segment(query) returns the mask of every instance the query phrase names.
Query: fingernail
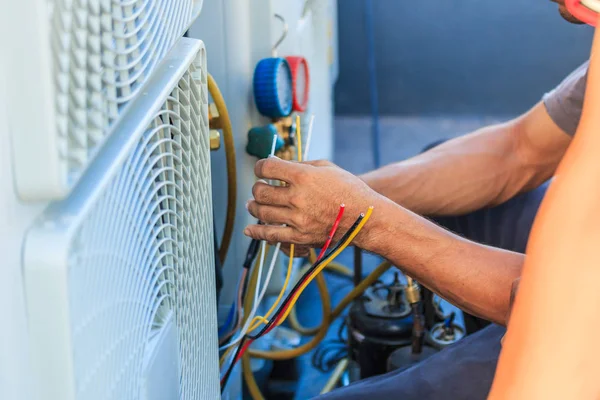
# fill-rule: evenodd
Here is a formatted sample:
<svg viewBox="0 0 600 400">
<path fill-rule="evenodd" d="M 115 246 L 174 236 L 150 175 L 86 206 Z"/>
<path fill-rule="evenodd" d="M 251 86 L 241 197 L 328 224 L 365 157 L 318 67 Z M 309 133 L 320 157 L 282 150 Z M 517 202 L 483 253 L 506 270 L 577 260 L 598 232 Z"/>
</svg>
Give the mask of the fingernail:
<svg viewBox="0 0 600 400">
<path fill-rule="evenodd" d="M 245 205 L 246 210 L 250 209 L 249 208 L 249 205 L 251 200 L 247 200 L 247 201 Z"/>
<path fill-rule="evenodd" d="M 247 228 L 245 228 L 243 232 L 245 234 L 243 235 L 249 236 L 250 232 L 251 231 Z"/>
</svg>

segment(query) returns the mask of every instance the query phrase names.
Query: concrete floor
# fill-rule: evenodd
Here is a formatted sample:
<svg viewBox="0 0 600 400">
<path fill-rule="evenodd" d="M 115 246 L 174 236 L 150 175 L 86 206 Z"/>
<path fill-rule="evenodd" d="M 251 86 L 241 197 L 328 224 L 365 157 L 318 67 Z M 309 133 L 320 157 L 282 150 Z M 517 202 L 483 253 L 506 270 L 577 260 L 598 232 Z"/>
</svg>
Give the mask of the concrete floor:
<svg viewBox="0 0 600 400">
<path fill-rule="evenodd" d="M 419 153 L 423 147 L 436 140 L 455 137 L 472 131 L 480 127 L 504 120 L 500 117 L 459 117 L 445 118 L 441 117 L 427 118 L 410 117 L 412 118 L 382 118 L 380 122 L 381 130 L 381 159 L 383 164 L 405 159 Z M 338 117 L 335 122 L 335 164 L 357 175 L 373 168 L 370 133 L 370 118 Z M 317 395 L 328 379 L 328 374 L 323 374 L 311 366 L 311 354 L 304 355 L 300 364 L 300 380 L 295 399 L 300 400 L 309 399 Z M 316 288 L 312 284 L 298 301 L 298 319 L 306 326 L 314 326 L 321 322 L 320 300 Z M 327 281 L 333 304 L 337 304 L 352 288 L 351 280 L 329 275 Z M 378 257 L 373 255 L 364 255 L 364 273 L 368 274 L 382 260 Z M 352 251 L 346 251 L 336 260 L 348 266 L 352 266 Z M 335 338 L 341 318 L 331 326 L 326 340 Z"/>
</svg>

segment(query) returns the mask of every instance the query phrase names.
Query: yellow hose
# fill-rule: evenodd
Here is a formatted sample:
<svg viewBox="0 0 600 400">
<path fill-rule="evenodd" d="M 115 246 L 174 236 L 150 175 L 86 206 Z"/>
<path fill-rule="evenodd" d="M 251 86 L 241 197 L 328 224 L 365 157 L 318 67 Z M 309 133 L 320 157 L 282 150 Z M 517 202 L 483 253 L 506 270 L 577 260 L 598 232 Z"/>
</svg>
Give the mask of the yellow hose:
<svg viewBox="0 0 600 400">
<path fill-rule="evenodd" d="M 354 300 L 360 296 L 365 290 L 379 279 L 383 273 L 389 269 L 391 265 L 388 261 L 384 261 L 368 276 L 357 286 L 343 298 L 341 302 L 337 305 L 328 317 L 324 318 L 317 335 L 313 337 L 311 341 L 307 342 L 306 344 L 295 349 L 280 351 L 262 351 L 248 350 L 253 357 L 276 360 L 281 360 L 295 358 L 308 352 L 318 345 L 325 335 L 329 327 L 330 322 L 334 320 L 340 316 L 345 308 Z M 317 275 L 317 284 L 319 284 L 319 277 L 324 278 L 320 275 Z"/>
<path fill-rule="evenodd" d="M 254 375 L 251 368 L 251 364 L 250 355 L 246 353 L 242 357 L 242 371 L 245 383 L 248 390 L 253 400 L 265 400 L 255 379 Z"/>
<path fill-rule="evenodd" d="M 389 269 L 391 265 L 388 261 L 384 261 L 343 299 L 335 308 L 330 315 L 325 314 L 323 321 L 319 329 L 318 335 L 304 345 L 295 349 L 274 351 L 262 351 L 249 349 L 242 358 L 243 377 L 253 400 L 264 400 L 253 374 L 251 370 L 250 361 L 250 357 L 252 357 L 275 360 L 282 360 L 294 358 L 302 355 L 310 351 L 318 345 L 325 336 L 332 320 L 338 317 L 349 304 L 363 293 L 365 289 L 369 287 L 379 279 L 383 273 Z M 323 300 L 327 299 L 327 309 L 329 309 L 329 297 L 323 276 L 319 274 L 316 278 L 320 293 Z M 256 280 L 251 278 L 249 284 L 248 294 L 252 292 L 251 285 L 256 285 Z M 244 305 L 247 314 L 250 309 L 250 303 L 247 299 Z M 325 305 L 321 308 L 325 311 Z"/>
<path fill-rule="evenodd" d="M 288 322 L 292 329 L 305 336 L 310 336 L 315 334 L 320 330 L 320 326 L 321 325 L 309 328 L 303 326 L 298 319 L 297 314 L 295 306 L 290 313 L 288 317 Z M 326 268 L 334 271 L 340 274 L 352 277 L 353 273 L 346 267 L 341 264 L 332 262 L 333 263 L 328 264 Z M 300 276 L 304 275 L 304 274 L 311 266 L 311 264 L 307 264 L 298 274 Z M 316 260 L 316 254 L 314 254 L 314 250 L 311 250 L 311 254 Z"/>
<path fill-rule="evenodd" d="M 347 267 L 339 263 L 333 262 L 332 262 L 327 265 L 326 269 L 330 270 L 341 275 L 343 275 L 349 277 L 353 277 L 353 272 Z"/>
<path fill-rule="evenodd" d="M 225 225 L 220 244 L 219 253 L 219 259 L 223 267 L 232 237 L 236 208 L 237 183 L 235 147 L 231 123 L 226 105 L 222 95 L 213 77 L 208 73 L 207 84 L 208 82 L 208 90 L 218 110 L 223 134 L 227 168 L 228 192 L 227 209 Z"/>
<path fill-rule="evenodd" d="M 343 311 L 350 303 L 361 295 L 366 289 L 377 281 L 391 266 L 391 265 L 388 261 L 384 261 L 372 272 L 358 285 L 349 293 L 342 300 L 334 309 L 332 313 L 332 319 L 339 317 Z"/>
<path fill-rule="evenodd" d="M 315 278 L 318 286 L 322 304 L 323 318 L 319 331 L 310 341 L 296 348 L 284 350 L 266 351 L 249 349 L 248 352 L 250 356 L 260 358 L 274 360 L 285 360 L 295 358 L 308 352 L 315 348 L 322 340 L 325 336 L 331 322 L 330 304 L 330 300 L 324 277 L 320 274 Z"/>
<path fill-rule="evenodd" d="M 338 364 L 332 373 L 330 377 L 321 391 L 320 394 L 324 394 L 329 392 L 334 389 L 337 383 L 347 368 L 349 363 L 348 358 L 343 358 Z"/>
</svg>

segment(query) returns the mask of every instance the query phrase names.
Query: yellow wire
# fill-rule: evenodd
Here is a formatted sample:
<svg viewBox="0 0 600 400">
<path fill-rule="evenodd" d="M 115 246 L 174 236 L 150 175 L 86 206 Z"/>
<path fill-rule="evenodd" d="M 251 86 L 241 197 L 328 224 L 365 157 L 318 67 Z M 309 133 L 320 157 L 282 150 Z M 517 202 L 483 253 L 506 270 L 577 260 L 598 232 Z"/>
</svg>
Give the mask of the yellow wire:
<svg viewBox="0 0 600 400">
<path fill-rule="evenodd" d="M 373 207 L 371 205 L 362 220 L 356 228 L 348 238 L 342 245 L 342 246 L 329 256 L 327 258 L 302 284 L 296 292 L 293 297 L 290 304 L 282 318 L 278 321 L 278 325 L 281 325 L 285 320 L 291 311 L 299 297 L 303 291 L 314 278 L 316 276 L 347 247 L 361 230 L 369 219 L 373 211 Z"/>
<path fill-rule="evenodd" d="M 280 301 L 284 295 L 287 289 L 293 267 L 294 248 L 294 244 L 290 244 L 290 255 L 289 260 L 288 267 L 285 280 L 282 288 L 276 300 L 271 307 L 264 316 L 258 316 L 254 318 L 250 326 L 249 333 L 255 329 L 262 324 L 268 323 L 267 319 L 272 313 L 276 308 Z"/>
<path fill-rule="evenodd" d="M 344 298 L 335 308 L 333 311 L 324 318 L 317 335 L 308 342 L 299 347 L 286 350 L 262 351 L 263 350 L 248 349 L 247 354 L 252 357 L 273 360 L 285 360 L 295 358 L 307 353 L 315 348 L 325 336 L 329 328 L 331 322 L 340 316 L 345 308 L 354 300 L 360 296 L 365 290 L 379 279 L 383 273 L 389 269 L 391 265 L 388 261 L 384 261 L 366 278 L 348 294 Z M 326 289 L 319 284 L 321 280 L 324 282 L 323 274 L 319 274 L 316 278 L 319 291 L 322 295 L 326 295 Z"/>
<path fill-rule="evenodd" d="M 276 300 L 271 307 L 264 316 L 259 316 L 255 317 L 251 323 L 250 327 L 249 332 L 251 332 L 255 329 L 262 324 L 268 323 L 267 319 L 272 313 L 275 309 L 283 296 L 287 290 L 287 287 L 290 279 L 293 266 L 294 250 L 294 244 L 290 244 L 290 250 L 288 267 L 285 280 L 282 288 Z M 296 122 L 298 142 L 297 153 L 298 161 L 302 162 L 302 144 L 301 139 L 300 116 L 296 114 Z"/>
<path fill-rule="evenodd" d="M 321 300 L 323 315 L 322 329 L 319 335 L 315 336 L 308 342 L 294 349 L 274 351 L 262 351 L 249 348 L 242 358 L 242 369 L 245 382 L 253 400 L 260 400 L 265 399 L 259 389 L 251 369 L 250 362 L 251 357 L 263 358 L 279 360 L 289 359 L 306 353 L 317 346 L 325 336 L 331 322 L 330 317 L 331 306 L 325 281 L 323 274 L 316 276 L 316 282 L 321 296 Z"/>
<path fill-rule="evenodd" d="M 302 146 L 301 135 L 300 116 L 296 114 L 296 124 L 298 143 L 298 161 L 302 163 Z"/>
<path fill-rule="evenodd" d="M 250 349 L 246 353 L 248 356 L 273 360 L 284 360 L 294 358 L 307 353 L 313 349 L 320 343 L 327 333 L 330 323 L 341 314 L 346 306 L 363 293 L 365 289 L 374 283 L 391 265 L 388 261 L 384 261 L 342 300 L 331 313 L 324 313 L 323 320 L 318 333 L 308 342 L 294 349 L 271 351 L 265 351 Z M 321 265 L 318 271 L 314 272 L 298 291 L 298 295 L 294 296 L 292 304 L 288 308 L 288 312 L 292 308 L 304 288 L 316 277 L 319 290 L 322 294 L 327 294 L 327 290 L 323 276 L 318 273 L 347 246 L 359 232 L 367 221 L 373 211 L 371 206 L 362 221 L 352 234 L 337 251 L 328 257 Z M 249 283 L 248 293 L 252 293 L 252 288 L 257 284 L 253 274 Z M 329 309 L 329 299 L 326 295 L 323 299 L 323 309 Z M 221 364 L 233 349 L 231 346 L 225 353 L 221 359 Z M 245 309 L 249 310 L 250 302 L 247 296 Z M 251 379 L 249 373 L 244 378 Z M 283 321 L 288 315 L 284 315 Z"/>
</svg>

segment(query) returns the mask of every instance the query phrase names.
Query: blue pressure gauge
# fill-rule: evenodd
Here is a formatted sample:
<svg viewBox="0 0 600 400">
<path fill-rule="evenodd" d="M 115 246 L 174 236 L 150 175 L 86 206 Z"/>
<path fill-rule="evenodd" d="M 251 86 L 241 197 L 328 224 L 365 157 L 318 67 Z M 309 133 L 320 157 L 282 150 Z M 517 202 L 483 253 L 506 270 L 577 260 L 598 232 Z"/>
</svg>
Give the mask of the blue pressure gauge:
<svg viewBox="0 0 600 400">
<path fill-rule="evenodd" d="M 289 64 L 286 59 L 274 57 L 270 58 L 262 59 L 255 68 L 253 82 L 255 103 L 260 113 L 267 117 L 274 118 L 280 118 L 290 115 L 292 111 L 293 99 L 292 76 Z"/>
</svg>

